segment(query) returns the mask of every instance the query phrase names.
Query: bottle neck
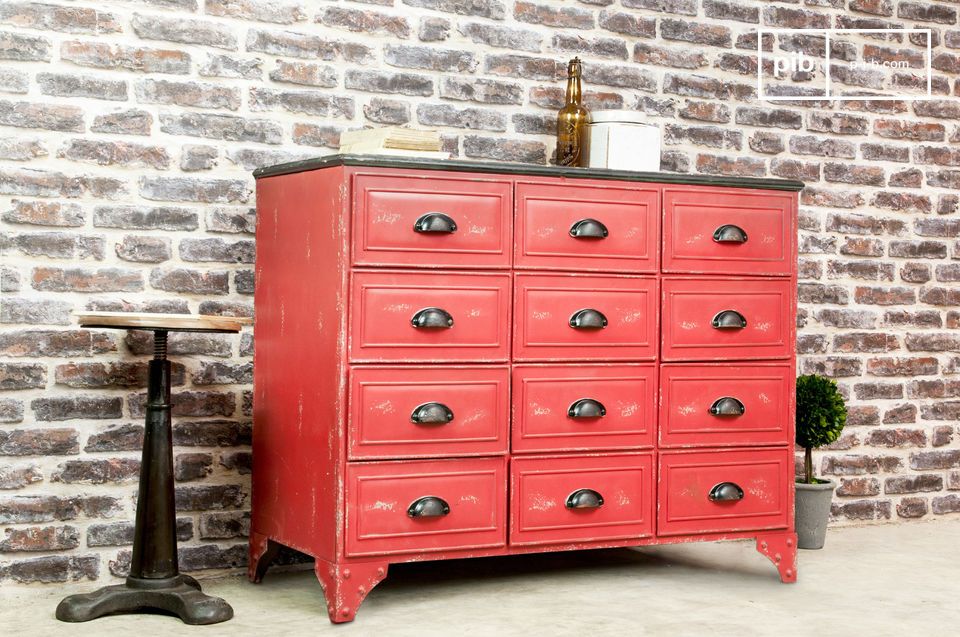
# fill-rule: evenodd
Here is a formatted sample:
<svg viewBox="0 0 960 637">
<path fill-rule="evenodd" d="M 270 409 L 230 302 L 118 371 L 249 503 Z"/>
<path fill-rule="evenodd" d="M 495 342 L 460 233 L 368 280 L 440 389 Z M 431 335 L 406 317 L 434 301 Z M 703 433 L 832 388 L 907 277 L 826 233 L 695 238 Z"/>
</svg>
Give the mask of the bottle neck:
<svg viewBox="0 0 960 637">
<path fill-rule="evenodd" d="M 575 104 L 580 105 L 582 97 L 581 92 L 581 81 L 578 74 L 568 76 L 568 81 L 566 89 L 566 104 Z"/>
</svg>

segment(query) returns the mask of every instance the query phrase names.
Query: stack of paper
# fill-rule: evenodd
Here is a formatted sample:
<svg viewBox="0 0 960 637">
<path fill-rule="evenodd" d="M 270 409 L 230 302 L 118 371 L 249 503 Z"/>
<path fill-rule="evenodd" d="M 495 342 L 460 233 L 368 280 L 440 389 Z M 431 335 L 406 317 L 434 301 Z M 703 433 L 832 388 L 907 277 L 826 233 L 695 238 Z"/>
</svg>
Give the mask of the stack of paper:
<svg viewBox="0 0 960 637">
<path fill-rule="evenodd" d="M 444 158 L 448 158 L 450 154 L 441 151 L 441 137 L 438 131 L 413 129 L 398 127 L 385 127 L 345 131 L 340 135 L 340 153 L 391 155 Z"/>
</svg>

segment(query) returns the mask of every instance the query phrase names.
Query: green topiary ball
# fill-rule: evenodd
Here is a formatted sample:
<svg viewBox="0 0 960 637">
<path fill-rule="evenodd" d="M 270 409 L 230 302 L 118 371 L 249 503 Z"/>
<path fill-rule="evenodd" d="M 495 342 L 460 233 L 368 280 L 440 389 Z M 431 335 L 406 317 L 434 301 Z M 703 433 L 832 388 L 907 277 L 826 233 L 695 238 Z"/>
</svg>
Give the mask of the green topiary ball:
<svg viewBox="0 0 960 637">
<path fill-rule="evenodd" d="M 832 443 L 838 439 L 845 424 L 847 413 L 843 397 L 840 393 L 834 380 L 817 375 L 805 375 L 797 378 L 796 389 L 796 443 L 805 448 L 816 448 Z"/>
</svg>

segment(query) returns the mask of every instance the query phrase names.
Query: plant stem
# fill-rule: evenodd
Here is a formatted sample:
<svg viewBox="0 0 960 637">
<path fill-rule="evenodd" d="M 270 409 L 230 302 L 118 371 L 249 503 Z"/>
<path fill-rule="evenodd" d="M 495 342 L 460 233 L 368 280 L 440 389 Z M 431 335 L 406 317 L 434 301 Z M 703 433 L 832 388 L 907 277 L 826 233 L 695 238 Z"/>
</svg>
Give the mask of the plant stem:
<svg viewBox="0 0 960 637">
<path fill-rule="evenodd" d="M 808 484 L 814 484 L 812 453 L 812 448 L 808 447 L 805 450 L 804 466 L 805 472 L 805 482 Z"/>
</svg>

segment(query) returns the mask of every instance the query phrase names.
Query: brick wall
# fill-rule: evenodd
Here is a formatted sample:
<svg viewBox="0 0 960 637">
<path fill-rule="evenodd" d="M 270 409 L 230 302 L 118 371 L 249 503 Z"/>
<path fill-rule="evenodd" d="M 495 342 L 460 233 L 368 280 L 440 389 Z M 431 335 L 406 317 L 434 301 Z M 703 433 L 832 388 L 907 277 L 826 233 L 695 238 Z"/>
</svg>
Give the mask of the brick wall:
<svg viewBox="0 0 960 637">
<path fill-rule="evenodd" d="M 841 481 L 834 511 L 835 524 L 939 518 L 960 512 L 960 260 L 960 30 L 957 1 L 807 0 L 803 3 L 708 0 L 391 0 L 341 1 L 271 0 L 3 0 L 0 4 L 0 212 L 3 256 L 0 331 L 0 584 L 105 579 L 124 573 L 129 557 L 149 340 L 140 334 L 77 330 L 69 313 L 83 308 L 251 315 L 254 203 L 252 168 L 332 152 L 342 129 L 368 124 L 416 124 L 443 129 L 448 149 L 461 158 L 546 163 L 552 152 L 552 134 L 566 60 L 578 53 L 584 60 L 588 106 L 642 109 L 664 128 L 663 168 L 670 171 L 801 178 L 811 185 L 801 195 L 800 370 L 835 376 L 850 399 L 849 426 L 841 441 L 818 457 L 818 470 Z M 176 466 L 182 566 L 188 571 L 244 564 L 250 472 L 251 335 L 172 337 L 176 361 Z M 934 29 L 934 101 L 759 102 L 754 99 L 757 25 L 786 27 L 921 27 Z M 875 42 L 882 56 L 916 58 L 920 41 Z M 850 85 L 869 84 L 869 78 L 852 74 Z"/>
</svg>

